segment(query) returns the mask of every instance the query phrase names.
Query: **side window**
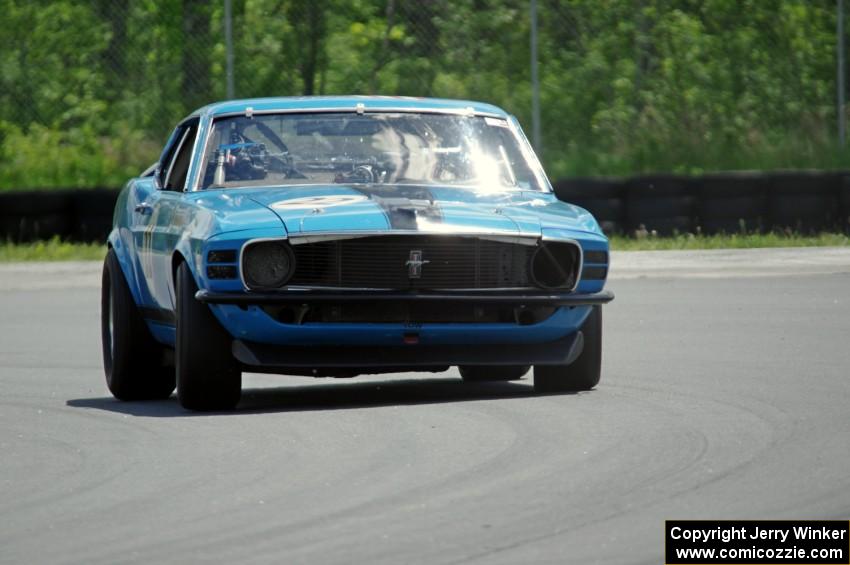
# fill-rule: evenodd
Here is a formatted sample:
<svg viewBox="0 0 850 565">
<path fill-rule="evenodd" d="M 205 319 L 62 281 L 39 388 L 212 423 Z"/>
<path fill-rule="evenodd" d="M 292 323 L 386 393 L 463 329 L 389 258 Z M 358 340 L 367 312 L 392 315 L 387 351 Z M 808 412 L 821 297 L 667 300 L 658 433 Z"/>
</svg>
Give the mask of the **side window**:
<svg viewBox="0 0 850 565">
<path fill-rule="evenodd" d="M 172 135 L 162 157 L 158 171 L 158 181 L 163 190 L 182 191 L 185 185 L 193 147 L 198 128 L 198 120 L 194 119 L 179 126 Z"/>
<path fill-rule="evenodd" d="M 187 129 L 185 125 L 181 125 L 173 131 L 169 139 L 162 154 L 155 173 L 158 182 L 161 187 L 165 186 L 166 177 L 169 170 L 178 146 L 181 140 L 184 136 Z"/>
</svg>

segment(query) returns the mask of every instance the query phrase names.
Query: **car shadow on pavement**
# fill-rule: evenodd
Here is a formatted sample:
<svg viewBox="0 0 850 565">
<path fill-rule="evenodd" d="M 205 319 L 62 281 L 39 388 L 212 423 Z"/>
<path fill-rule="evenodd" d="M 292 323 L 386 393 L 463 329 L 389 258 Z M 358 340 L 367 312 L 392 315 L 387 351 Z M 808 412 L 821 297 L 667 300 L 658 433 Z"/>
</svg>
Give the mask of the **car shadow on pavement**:
<svg viewBox="0 0 850 565">
<path fill-rule="evenodd" d="M 148 417 L 176 417 L 218 415 L 236 415 L 252 413 L 312 411 L 375 408 L 390 406 L 461 402 L 478 400 L 523 398 L 535 396 L 531 377 L 518 381 L 506 382 L 468 383 L 457 378 L 419 379 L 339 383 L 269 388 L 243 388 L 241 401 L 234 411 L 220 412 L 193 412 L 183 409 L 178 403 L 175 396 L 163 401 L 123 402 L 107 397 L 71 399 L 65 403 L 71 407 L 104 410 L 128 415 Z"/>
</svg>

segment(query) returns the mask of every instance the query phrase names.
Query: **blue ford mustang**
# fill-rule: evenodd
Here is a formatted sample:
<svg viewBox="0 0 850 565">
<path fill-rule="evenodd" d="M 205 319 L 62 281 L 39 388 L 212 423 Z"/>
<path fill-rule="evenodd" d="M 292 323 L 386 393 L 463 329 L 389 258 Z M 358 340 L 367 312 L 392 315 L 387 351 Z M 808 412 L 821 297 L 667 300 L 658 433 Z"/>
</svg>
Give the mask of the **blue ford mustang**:
<svg viewBox="0 0 850 565">
<path fill-rule="evenodd" d="M 125 185 L 117 201 L 103 274 L 102 329 L 106 381 L 113 396 L 124 400 L 168 397 L 176 386 L 180 403 L 188 409 L 228 409 L 239 403 L 242 371 L 340 377 L 397 371 L 442 371 L 457 365 L 465 381 L 520 379 L 533 365 L 535 391 L 589 390 L 599 382 L 601 359 L 601 306 L 614 296 L 603 288 L 608 270 L 608 242 L 593 217 L 583 209 L 558 200 L 516 119 L 495 106 L 464 101 L 386 97 L 305 97 L 230 101 L 205 106 L 182 121 L 170 136 L 158 163 Z"/>
</svg>

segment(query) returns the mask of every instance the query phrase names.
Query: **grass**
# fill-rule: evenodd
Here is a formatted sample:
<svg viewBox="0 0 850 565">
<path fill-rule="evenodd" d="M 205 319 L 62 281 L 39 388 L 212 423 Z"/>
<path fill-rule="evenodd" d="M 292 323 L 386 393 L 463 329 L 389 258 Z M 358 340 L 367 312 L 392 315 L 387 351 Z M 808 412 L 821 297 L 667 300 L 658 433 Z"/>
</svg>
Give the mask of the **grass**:
<svg viewBox="0 0 850 565">
<path fill-rule="evenodd" d="M 10 242 L 0 243 L 0 262 L 45 261 L 77 261 L 94 260 L 101 261 L 105 258 L 106 246 L 102 243 L 73 243 L 61 241 L 57 236 L 49 240 L 30 243 L 14 243 Z"/>
<path fill-rule="evenodd" d="M 788 247 L 850 246 L 850 236 L 836 233 L 822 233 L 815 235 L 781 234 L 772 233 L 768 234 L 741 234 L 700 236 L 690 235 L 681 235 L 669 237 L 650 236 L 639 238 L 620 236 L 611 237 L 611 249 L 619 251 L 644 250 L 681 250 L 747 248 Z M 19 244 L 10 242 L 0 243 L 0 262 L 45 261 L 102 261 L 105 255 L 106 247 L 101 243 L 87 244 L 66 242 L 54 238 L 47 241 Z"/>
<path fill-rule="evenodd" d="M 824 232 L 814 235 L 788 234 L 778 233 L 756 234 L 743 234 L 695 235 L 689 234 L 666 237 L 650 236 L 639 238 L 620 236 L 613 236 L 610 240 L 611 249 L 620 251 L 639 250 L 681 250 L 792 247 L 850 246 L 850 236 L 845 234 Z"/>
</svg>

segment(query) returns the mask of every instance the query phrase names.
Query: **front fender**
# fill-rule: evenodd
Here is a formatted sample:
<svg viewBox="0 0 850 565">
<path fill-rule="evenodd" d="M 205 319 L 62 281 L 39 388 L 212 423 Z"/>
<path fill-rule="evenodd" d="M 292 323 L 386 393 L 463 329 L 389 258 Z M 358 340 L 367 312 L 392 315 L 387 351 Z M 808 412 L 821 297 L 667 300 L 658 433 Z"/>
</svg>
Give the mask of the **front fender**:
<svg viewBox="0 0 850 565">
<path fill-rule="evenodd" d="M 190 238 L 188 234 L 184 234 L 177 242 L 172 257 L 172 265 L 174 272 L 180 261 L 184 261 L 187 265 L 192 276 L 199 288 L 201 288 L 202 278 L 199 274 L 203 268 L 202 263 L 202 243 L 198 240 Z M 172 285 L 176 281 L 172 279 Z"/>
<path fill-rule="evenodd" d="M 133 236 L 129 226 L 133 205 L 131 194 L 134 182 L 130 181 L 120 192 L 113 213 L 113 226 L 107 238 L 107 247 L 112 249 L 117 259 L 134 301 L 137 305 L 142 303 L 141 291 L 139 281 L 139 275 L 136 268 L 137 262 L 133 260 L 137 253 Z"/>
</svg>

